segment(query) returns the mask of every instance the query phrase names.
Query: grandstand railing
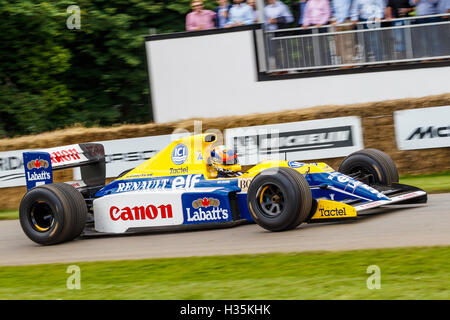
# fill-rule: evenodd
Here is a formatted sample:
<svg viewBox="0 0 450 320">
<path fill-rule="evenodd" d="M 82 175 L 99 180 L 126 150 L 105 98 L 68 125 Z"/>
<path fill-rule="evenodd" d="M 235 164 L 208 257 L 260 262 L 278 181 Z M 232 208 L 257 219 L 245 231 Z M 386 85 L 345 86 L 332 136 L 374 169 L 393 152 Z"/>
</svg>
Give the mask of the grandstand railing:
<svg viewBox="0 0 450 320">
<path fill-rule="evenodd" d="M 379 21 L 351 23 L 319 27 L 282 29 L 271 31 L 264 31 L 264 36 L 266 72 L 301 71 L 320 69 L 353 67 L 404 62 L 433 60 L 450 58 L 450 14 L 412 17 Z"/>
</svg>

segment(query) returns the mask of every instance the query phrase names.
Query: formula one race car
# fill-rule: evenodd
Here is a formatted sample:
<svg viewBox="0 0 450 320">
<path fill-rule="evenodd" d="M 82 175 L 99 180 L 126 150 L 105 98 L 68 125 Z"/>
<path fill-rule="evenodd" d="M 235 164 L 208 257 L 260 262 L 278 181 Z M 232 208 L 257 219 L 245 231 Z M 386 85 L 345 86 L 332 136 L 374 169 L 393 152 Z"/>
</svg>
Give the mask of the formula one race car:
<svg viewBox="0 0 450 320">
<path fill-rule="evenodd" d="M 28 191 L 20 203 L 20 223 L 27 236 L 36 243 L 47 245 L 73 240 L 90 229 L 100 233 L 125 233 L 158 229 L 229 226 L 245 222 L 253 222 L 270 231 L 281 231 L 293 229 L 304 223 L 354 219 L 363 211 L 377 207 L 393 204 L 422 203 L 428 201 L 426 192 L 417 188 L 400 184 L 397 168 L 389 156 L 375 149 L 365 149 L 346 156 L 337 172 L 324 163 L 306 163 L 294 161 L 264 161 L 243 172 L 235 154 L 227 148 L 217 146 L 217 137 L 214 133 L 188 136 L 173 142 L 153 157 L 129 172 L 124 173 L 106 186 L 104 151 L 102 144 L 89 143 L 23 153 Z M 53 183 L 53 170 L 80 167 L 82 180 L 65 183 Z"/>
</svg>

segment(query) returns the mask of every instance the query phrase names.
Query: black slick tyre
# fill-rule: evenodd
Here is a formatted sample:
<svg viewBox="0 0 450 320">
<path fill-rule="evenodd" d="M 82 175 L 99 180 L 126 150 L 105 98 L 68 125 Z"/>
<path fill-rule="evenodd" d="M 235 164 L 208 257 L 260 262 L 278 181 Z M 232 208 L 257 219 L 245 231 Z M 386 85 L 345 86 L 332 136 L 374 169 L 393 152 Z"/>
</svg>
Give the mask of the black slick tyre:
<svg viewBox="0 0 450 320">
<path fill-rule="evenodd" d="M 258 174 L 252 181 L 248 190 L 247 201 L 249 209 L 256 223 L 267 230 L 274 231 L 283 231 L 293 229 L 306 220 L 310 214 L 312 203 L 312 198 L 310 189 L 305 177 L 295 170 L 287 167 L 267 169 Z"/>
<path fill-rule="evenodd" d="M 21 226 L 26 235 L 33 241 L 42 245 L 50 245 L 72 240 L 79 236 L 84 228 L 88 217 L 87 208 L 83 196 L 76 189 L 69 185 L 62 183 L 51 184 L 39 186 L 29 191 L 23 198 L 20 205 L 19 216 Z"/>
<path fill-rule="evenodd" d="M 376 149 L 364 149 L 351 154 L 344 159 L 340 165 L 338 171 L 344 174 L 353 176 L 357 179 L 368 184 L 379 184 L 389 186 L 399 181 L 398 169 L 392 159 L 385 153 Z"/>
</svg>

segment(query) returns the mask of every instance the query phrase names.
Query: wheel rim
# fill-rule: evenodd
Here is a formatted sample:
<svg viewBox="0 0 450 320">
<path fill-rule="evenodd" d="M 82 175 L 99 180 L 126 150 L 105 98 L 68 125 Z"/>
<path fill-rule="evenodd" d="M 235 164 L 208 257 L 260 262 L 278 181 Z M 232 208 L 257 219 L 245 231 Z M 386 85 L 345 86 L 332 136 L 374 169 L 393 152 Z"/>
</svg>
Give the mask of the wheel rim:
<svg viewBox="0 0 450 320">
<path fill-rule="evenodd" d="M 275 217 L 280 215 L 283 211 L 285 207 L 285 198 L 284 194 L 281 189 L 277 185 L 273 184 L 265 184 L 259 188 L 257 195 L 258 203 L 260 209 L 263 214 L 268 217 Z"/>
<path fill-rule="evenodd" d="M 32 207 L 30 214 L 30 218 L 31 224 L 36 231 L 41 232 L 46 232 L 52 228 L 54 224 L 55 219 L 54 214 L 52 210 L 48 204 L 44 202 L 36 202 Z"/>
</svg>

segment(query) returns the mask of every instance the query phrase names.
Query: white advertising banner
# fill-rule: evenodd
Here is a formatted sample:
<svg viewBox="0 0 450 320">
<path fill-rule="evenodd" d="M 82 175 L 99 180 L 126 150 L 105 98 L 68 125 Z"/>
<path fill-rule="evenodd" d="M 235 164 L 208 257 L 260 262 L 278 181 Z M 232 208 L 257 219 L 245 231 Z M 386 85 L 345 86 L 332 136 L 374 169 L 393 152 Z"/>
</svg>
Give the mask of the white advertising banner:
<svg viewBox="0 0 450 320">
<path fill-rule="evenodd" d="M 400 150 L 424 149 L 450 147 L 450 106 L 437 107 L 394 111 L 394 119 L 397 145 Z"/>
<path fill-rule="evenodd" d="M 361 121 L 359 117 L 342 117 L 334 118 L 258 126 L 228 129 L 225 133 L 227 145 L 236 149 L 241 165 L 250 165 L 255 164 L 263 160 L 304 160 L 330 158 L 346 156 L 355 151 L 363 149 L 363 143 Z"/>
<path fill-rule="evenodd" d="M 120 174 L 125 171 L 136 167 L 149 159 L 172 142 L 187 134 L 178 134 L 154 136 L 116 140 L 102 141 L 95 142 L 102 144 L 105 149 L 106 175 L 107 178 L 117 177 Z M 79 168 L 74 168 L 74 179 L 77 180 L 81 179 L 80 171 Z"/>
<path fill-rule="evenodd" d="M 154 136 L 126 139 L 103 141 L 97 142 L 103 144 L 105 149 L 106 175 L 107 178 L 116 177 L 121 173 L 125 171 L 136 167 L 151 157 L 164 148 L 174 140 L 186 135 L 187 134 L 181 134 Z M 0 152 L 0 188 L 14 187 L 26 185 L 23 164 L 22 153 L 29 150 L 19 150 L 15 151 Z M 79 168 L 74 168 L 74 180 L 81 179 Z M 42 150 L 42 151 L 49 152 L 56 148 Z"/>
<path fill-rule="evenodd" d="M 13 187 L 18 186 L 22 186 L 26 185 L 22 154 L 24 152 L 28 150 L 17 150 L 15 151 L 0 152 L 0 188 Z"/>
</svg>

